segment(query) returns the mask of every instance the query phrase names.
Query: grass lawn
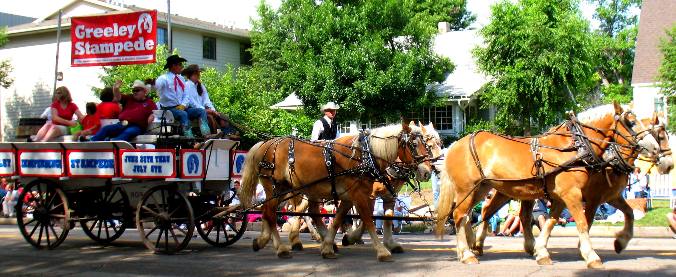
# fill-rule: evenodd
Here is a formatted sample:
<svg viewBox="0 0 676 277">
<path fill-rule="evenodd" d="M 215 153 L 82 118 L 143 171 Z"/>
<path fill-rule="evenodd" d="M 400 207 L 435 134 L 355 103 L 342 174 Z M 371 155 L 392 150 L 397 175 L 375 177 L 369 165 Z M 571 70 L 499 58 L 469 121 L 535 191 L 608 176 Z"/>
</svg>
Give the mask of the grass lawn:
<svg viewBox="0 0 676 277">
<path fill-rule="evenodd" d="M 646 214 L 646 216 L 639 220 L 635 221 L 634 226 L 648 226 L 667 227 L 669 226 L 667 221 L 666 214 L 673 210 L 669 206 L 669 200 L 653 200 L 653 209 L 648 211 Z M 623 226 L 624 222 L 613 223 L 607 222 L 598 222 L 598 221 L 594 223 L 594 225 L 609 226 Z"/>
</svg>

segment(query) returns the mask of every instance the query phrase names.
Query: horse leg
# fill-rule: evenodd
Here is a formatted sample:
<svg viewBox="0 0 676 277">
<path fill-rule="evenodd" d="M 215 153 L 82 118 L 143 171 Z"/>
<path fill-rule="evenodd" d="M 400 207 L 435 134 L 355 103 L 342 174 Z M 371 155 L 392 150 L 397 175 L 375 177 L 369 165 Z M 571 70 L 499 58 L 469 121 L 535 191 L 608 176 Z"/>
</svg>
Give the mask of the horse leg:
<svg viewBox="0 0 676 277">
<path fill-rule="evenodd" d="M 507 203 L 510 199 L 509 197 L 501 193 L 496 192 L 496 195 L 488 201 L 487 205 L 482 211 L 482 221 L 477 230 L 478 234 L 477 238 L 472 248 L 472 250 L 476 255 L 481 256 L 483 255 L 484 242 L 487 235 L 487 230 L 489 226 L 487 219 L 491 218 L 499 209 Z"/>
<path fill-rule="evenodd" d="M 602 267 L 602 262 L 600 258 L 594 250 L 592 246 L 588 230 L 588 225 L 582 204 L 582 195 L 581 191 L 571 189 L 568 193 L 562 196 L 562 198 L 572 215 L 576 220 L 576 225 L 579 233 L 580 243 L 580 252 L 587 264 L 587 268 L 598 268 Z"/>
<path fill-rule="evenodd" d="M 402 246 L 393 239 L 393 221 L 390 219 L 385 219 L 383 227 L 383 242 L 386 248 L 392 253 L 403 253 L 404 251 Z M 383 203 L 383 207 L 386 216 L 394 216 L 394 208 L 395 204 L 394 199 Z"/>
<path fill-rule="evenodd" d="M 323 258 L 328 259 L 333 259 L 337 258 L 335 251 L 337 247 L 335 243 L 335 236 L 340 225 L 344 217 L 352 206 L 351 202 L 342 200 L 338 206 L 336 211 L 336 215 L 328 230 L 325 233 L 323 241 L 321 245 L 321 254 Z M 322 223 L 323 226 L 323 220 Z"/>
<path fill-rule="evenodd" d="M 363 244 L 363 240 L 361 239 L 364 232 L 364 227 L 360 220 L 355 229 L 349 232 L 345 233 L 342 240 L 342 244 L 343 246 L 347 246 L 355 244 Z"/>
<path fill-rule="evenodd" d="M 616 238 L 614 244 L 614 249 L 618 254 L 625 249 L 628 243 L 633 236 L 633 229 L 634 217 L 632 208 L 628 205 L 625 199 L 621 197 L 619 197 L 609 202 L 611 205 L 623 212 L 625 219 L 625 223 L 623 228 L 620 232 L 616 233 Z"/>
<path fill-rule="evenodd" d="M 534 200 L 523 200 L 521 204 L 521 209 L 520 213 L 521 223 L 523 228 L 524 242 L 524 251 L 532 256 L 534 253 L 534 243 L 535 241 L 532 230 L 532 211 L 534 204 Z"/>
<path fill-rule="evenodd" d="M 292 246 L 292 251 L 302 251 L 303 247 L 302 243 L 299 237 L 301 222 L 301 216 L 293 216 L 290 220 L 291 229 L 289 233 L 289 240 Z M 293 197 L 293 200 L 295 209 L 293 210 L 296 212 L 303 212 L 307 209 L 308 205 L 308 200 L 304 199 L 299 196 Z"/>
<path fill-rule="evenodd" d="M 535 256 L 536 260 L 539 265 L 551 265 L 552 263 L 551 257 L 546 248 L 549 239 L 552 231 L 559 218 L 562 211 L 564 207 L 563 203 L 556 201 L 552 201 L 550 219 L 547 220 L 536 241 L 535 246 Z"/>
<path fill-rule="evenodd" d="M 263 205 L 263 226 L 266 226 L 268 228 L 267 232 L 270 233 L 270 237 L 272 238 L 273 246 L 276 250 L 276 253 L 279 258 L 291 258 L 290 247 L 282 243 L 276 224 L 277 214 L 276 210 L 278 206 L 278 199 L 272 198 L 267 204 L 269 203 L 269 205 Z M 271 186 L 264 186 L 265 188 L 266 195 L 273 195 L 273 190 L 272 192 Z M 255 243 L 254 246 L 255 249 Z"/>
<path fill-rule="evenodd" d="M 362 223 L 368 232 L 372 240 L 374 249 L 376 250 L 377 256 L 378 261 L 385 262 L 392 262 L 393 260 L 391 253 L 383 244 L 380 240 L 377 234 L 372 214 L 374 209 L 374 201 L 370 200 L 365 194 L 360 194 L 356 193 L 351 193 L 351 197 L 353 200 L 358 212 L 359 212 Z"/>
</svg>

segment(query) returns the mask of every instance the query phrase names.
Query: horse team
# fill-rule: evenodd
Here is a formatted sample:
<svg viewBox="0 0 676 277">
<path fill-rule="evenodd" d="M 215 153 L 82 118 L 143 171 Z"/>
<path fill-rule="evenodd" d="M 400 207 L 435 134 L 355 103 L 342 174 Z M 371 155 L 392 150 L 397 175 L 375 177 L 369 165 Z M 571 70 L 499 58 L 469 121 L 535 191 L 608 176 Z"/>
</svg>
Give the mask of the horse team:
<svg viewBox="0 0 676 277">
<path fill-rule="evenodd" d="M 638 158 L 650 161 L 663 175 L 674 168 L 666 130 L 657 118 L 639 119 L 630 111 L 615 103 L 594 108 L 579 114 L 539 136 L 531 137 L 513 137 L 482 131 L 464 137 L 449 146 L 441 173 L 442 188 L 437 207 L 437 235 L 443 236 L 448 218 L 452 216 L 457 232 L 456 250 L 459 261 L 469 264 L 478 263 L 477 256 L 482 255 L 488 225 L 482 223 L 475 234 L 471 227 L 470 209 L 485 197 L 493 188 L 497 191 L 481 218 L 488 218 L 510 199 L 522 200 L 521 219 L 524 226 L 530 226 L 531 214 L 534 199 L 545 198 L 552 202 L 551 216 L 536 241 L 529 227 L 524 232 L 524 250 L 535 257 L 538 264 L 552 264 L 551 257 L 546 248 L 551 231 L 566 206 L 577 223 L 580 253 L 589 268 L 600 268 L 603 263 L 592 247 L 589 235 L 594 213 L 601 203 L 607 202 L 624 212 L 626 221 L 623 230 L 616 234 L 615 249 L 618 253 L 624 249 L 632 236 L 633 213 L 620 194 L 627 181 L 627 172 Z M 441 156 L 441 139 L 431 124 L 411 124 L 396 124 L 353 135 L 340 137 L 334 141 L 311 142 L 291 137 L 275 138 L 258 143 L 250 149 L 245 162 L 240 197 L 245 208 L 261 205 L 263 225 L 261 235 L 252 241 L 255 252 L 271 241 L 279 258 L 290 258 L 292 250 L 302 250 L 302 244 L 298 236 L 299 221 L 294 222 L 290 236 L 291 248 L 281 240 L 276 227 L 276 207 L 286 199 L 295 204 L 297 213 L 306 209 L 313 215 L 317 214 L 318 204 L 326 200 L 340 200 L 334 222 L 327 228 L 318 217 L 313 219 L 322 238 L 320 251 L 323 258 L 336 258 L 335 234 L 350 208 L 355 207 L 361 220 L 359 228 L 343 238 L 343 246 L 360 240 L 363 230 L 368 231 L 379 261 L 393 261 L 391 253 L 403 252 L 403 247 L 392 238 L 391 224 L 386 222 L 383 241 L 377 236 L 372 216 L 376 196 L 384 199 L 385 210 L 391 212 L 394 203 L 393 194 L 401 188 L 407 179 L 428 180 L 433 169 L 432 162 Z M 259 182 L 266 192 L 266 201 L 253 204 L 252 197 Z"/>
</svg>

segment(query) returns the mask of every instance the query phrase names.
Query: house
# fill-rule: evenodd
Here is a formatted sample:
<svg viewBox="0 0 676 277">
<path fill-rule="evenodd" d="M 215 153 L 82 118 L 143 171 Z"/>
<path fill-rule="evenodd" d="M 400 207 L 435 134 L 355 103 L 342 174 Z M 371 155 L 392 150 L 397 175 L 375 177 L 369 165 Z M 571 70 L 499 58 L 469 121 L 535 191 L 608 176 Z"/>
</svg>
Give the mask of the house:
<svg viewBox="0 0 676 277">
<path fill-rule="evenodd" d="M 92 91 L 92 87 L 102 87 L 99 77 L 103 72 L 103 67 L 71 67 L 70 18 L 74 16 L 82 16 L 120 12 L 145 10 L 140 7 L 117 5 L 95 0 L 73 0 L 58 9 L 31 22 L 10 27 L 6 30 L 10 41 L 0 49 L 0 58 L 10 60 L 13 69 L 10 74 L 14 81 L 13 85 L 7 89 L 0 88 L 0 129 L 2 140 L 13 140 L 19 118 L 37 117 L 50 105 L 55 76 L 55 66 L 57 47 L 57 31 L 59 10 L 62 10 L 61 31 L 58 58 L 58 71 L 62 72 L 63 80 L 58 81 L 56 86 L 67 86 L 76 104 L 83 112 L 86 102 L 99 102 Z M 172 46 L 177 49 L 189 62 L 224 70 L 228 65 L 237 66 L 250 63 L 250 58 L 244 50 L 250 47 L 250 39 L 248 30 L 232 28 L 172 14 L 171 19 Z M 166 44 L 169 38 L 166 13 L 158 12 L 157 44 Z"/>
<path fill-rule="evenodd" d="M 666 38 L 666 31 L 676 24 L 676 1 L 672 0 L 644 0 L 642 4 L 634 61 L 632 77 L 634 112 L 640 117 L 644 117 L 651 116 L 653 112 L 657 112 L 661 117 L 665 118 L 667 114 L 666 97 L 660 93 L 660 89 L 657 83 L 658 70 L 663 57 L 659 48 L 660 41 Z"/>
</svg>

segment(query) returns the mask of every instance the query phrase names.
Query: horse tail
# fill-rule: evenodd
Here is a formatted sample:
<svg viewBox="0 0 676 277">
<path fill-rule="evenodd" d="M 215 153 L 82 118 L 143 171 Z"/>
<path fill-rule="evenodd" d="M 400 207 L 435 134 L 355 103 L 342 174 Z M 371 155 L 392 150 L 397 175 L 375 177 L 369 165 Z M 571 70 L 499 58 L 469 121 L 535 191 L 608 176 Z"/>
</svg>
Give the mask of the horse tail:
<svg viewBox="0 0 676 277">
<path fill-rule="evenodd" d="M 437 238 L 442 239 L 445 232 L 445 225 L 453 207 L 456 192 L 455 191 L 455 184 L 453 180 L 449 175 L 444 165 L 444 167 L 440 170 L 440 176 L 441 184 L 436 212 L 437 212 L 437 219 L 435 231 Z"/>
<path fill-rule="evenodd" d="M 263 141 L 256 144 L 250 149 L 245 158 L 244 164 L 244 168 L 242 174 L 242 178 L 240 186 L 239 197 L 241 203 L 244 208 L 251 208 L 253 204 L 252 202 L 256 189 L 258 183 L 259 171 L 259 164 L 262 159 L 264 155 L 260 155 L 260 158 L 256 158 L 257 153 L 260 148 L 265 142 Z"/>
</svg>

